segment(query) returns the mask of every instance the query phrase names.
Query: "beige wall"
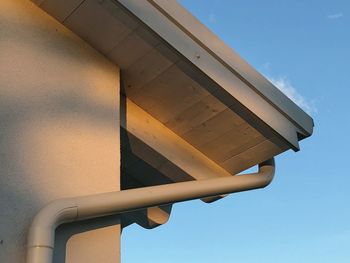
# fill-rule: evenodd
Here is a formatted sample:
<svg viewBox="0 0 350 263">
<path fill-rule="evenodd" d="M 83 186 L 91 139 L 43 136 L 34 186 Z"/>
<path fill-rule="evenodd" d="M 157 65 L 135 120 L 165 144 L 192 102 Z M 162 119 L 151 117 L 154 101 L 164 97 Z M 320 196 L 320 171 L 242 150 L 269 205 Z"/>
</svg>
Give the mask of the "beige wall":
<svg viewBox="0 0 350 263">
<path fill-rule="evenodd" d="M 119 144 L 119 70 L 102 56 L 29 1 L 25 0 L 0 0 L 0 241 L 0 263 L 24 263 L 26 234 L 31 220 L 40 208 L 53 199 L 64 197 L 119 190 L 119 170 L 120 165 Z M 110 217 L 99 221 L 92 220 L 60 227 L 57 232 L 57 248 L 55 252 L 55 262 L 79 262 L 118 262 L 120 225 L 118 217 Z"/>
</svg>

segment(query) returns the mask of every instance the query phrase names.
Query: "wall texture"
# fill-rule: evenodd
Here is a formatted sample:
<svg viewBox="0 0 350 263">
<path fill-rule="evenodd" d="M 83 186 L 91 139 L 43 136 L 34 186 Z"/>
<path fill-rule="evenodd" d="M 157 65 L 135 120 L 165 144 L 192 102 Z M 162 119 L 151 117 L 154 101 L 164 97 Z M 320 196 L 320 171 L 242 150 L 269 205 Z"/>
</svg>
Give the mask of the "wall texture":
<svg viewBox="0 0 350 263">
<path fill-rule="evenodd" d="M 0 241 L 0 263 L 23 263 L 25 258 L 25 246 L 27 231 L 32 218 L 43 205 L 57 198 L 119 190 L 120 157 L 119 152 L 119 69 L 68 30 L 27 0 L 0 0 Z M 55 257 L 55 262 L 83 263 L 102 262 L 118 262 L 119 252 L 120 225 L 118 217 L 109 217 L 102 220 L 92 220 L 61 226 L 57 231 Z"/>
</svg>

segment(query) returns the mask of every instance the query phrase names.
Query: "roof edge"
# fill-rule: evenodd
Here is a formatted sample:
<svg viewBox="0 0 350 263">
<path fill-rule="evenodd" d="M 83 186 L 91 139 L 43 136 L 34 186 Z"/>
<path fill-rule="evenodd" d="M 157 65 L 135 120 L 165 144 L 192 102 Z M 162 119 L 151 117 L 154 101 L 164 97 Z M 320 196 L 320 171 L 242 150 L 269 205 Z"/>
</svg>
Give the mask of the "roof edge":
<svg viewBox="0 0 350 263">
<path fill-rule="evenodd" d="M 255 91 L 291 121 L 299 127 L 305 137 L 310 136 L 313 132 L 314 123 L 312 117 L 310 116 L 282 92 L 243 59 L 231 48 L 226 44 L 187 10 L 176 1 L 152 0 L 146 0 L 150 3 L 177 26 L 194 41 L 207 51 L 211 55 L 251 88 Z"/>
</svg>

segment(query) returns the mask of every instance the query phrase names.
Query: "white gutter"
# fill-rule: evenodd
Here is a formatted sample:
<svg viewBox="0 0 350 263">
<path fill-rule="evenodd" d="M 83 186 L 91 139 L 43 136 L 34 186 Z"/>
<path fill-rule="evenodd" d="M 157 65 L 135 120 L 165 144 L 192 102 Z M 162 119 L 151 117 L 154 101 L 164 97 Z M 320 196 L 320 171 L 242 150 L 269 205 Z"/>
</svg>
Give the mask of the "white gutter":
<svg viewBox="0 0 350 263">
<path fill-rule="evenodd" d="M 39 211 L 35 217 L 29 231 L 27 253 L 27 263 L 52 263 L 52 258 L 54 246 L 55 232 L 56 227 L 64 223 L 116 214 L 148 207 L 173 203 L 200 198 L 250 190 L 265 187 L 272 181 L 275 171 L 274 159 L 271 159 L 259 165 L 259 170 L 257 173 L 228 177 L 222 177 L 213 179 L 184 182 L 120 191 L 86 196 L 60 199 L 52 202 Z"/>
</svg>

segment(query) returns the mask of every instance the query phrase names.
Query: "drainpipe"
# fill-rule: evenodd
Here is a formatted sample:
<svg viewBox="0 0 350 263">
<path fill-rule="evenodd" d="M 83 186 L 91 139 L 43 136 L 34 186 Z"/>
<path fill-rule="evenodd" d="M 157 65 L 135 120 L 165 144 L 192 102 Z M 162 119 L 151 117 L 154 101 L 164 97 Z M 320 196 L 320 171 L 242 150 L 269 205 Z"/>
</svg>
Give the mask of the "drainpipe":
<svg viewBox="0 0 350 263">
<path fill-rule="evenodd" d="M 148 207 L 173 203 L 189 200 L 256 189 L 265 187 L 272 181 L 275 170 L 274 158 L 267 161 L 259 164 L 259 169 L 257 173 L 203 180 L 175 183 L 107 193 L 79 197 L 59 199 L 50 203 L 39 211 L 35 217 L 29 231 L 27 251 L 27 263 L 52 263 L 52 258 L 54 246 L 55 232 L 56 227 L 64 223 L 122 213 Z"/>
</svg>

